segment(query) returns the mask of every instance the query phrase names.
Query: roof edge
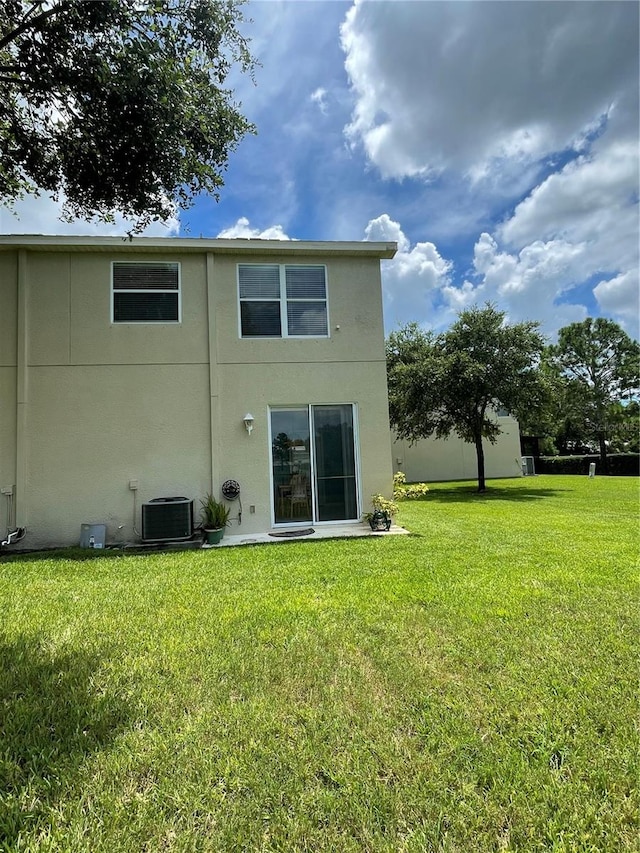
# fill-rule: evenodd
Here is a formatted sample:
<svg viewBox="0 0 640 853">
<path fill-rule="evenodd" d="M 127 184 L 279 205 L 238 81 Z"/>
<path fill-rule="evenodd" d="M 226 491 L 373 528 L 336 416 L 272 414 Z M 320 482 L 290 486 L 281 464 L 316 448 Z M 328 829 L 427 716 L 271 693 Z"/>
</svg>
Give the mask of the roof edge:
<svg viewBox="0 0 640 853">
<path fill-rule="evenodd" d="M 267 240 L 251 238 L 222 239 L 218 238 L 147 237 L 87 236 L 35 235 L 0 235 L 0 252 L 12 249 L 27 249 L 33 251 L 56 251 L 79 252 L 87 251 L 134 252 L 210 252 L 216 254 L 285 255 L 348 255 L 392 259 L 398 250 L 396 242 L 341 241 Z"/>
</svg>

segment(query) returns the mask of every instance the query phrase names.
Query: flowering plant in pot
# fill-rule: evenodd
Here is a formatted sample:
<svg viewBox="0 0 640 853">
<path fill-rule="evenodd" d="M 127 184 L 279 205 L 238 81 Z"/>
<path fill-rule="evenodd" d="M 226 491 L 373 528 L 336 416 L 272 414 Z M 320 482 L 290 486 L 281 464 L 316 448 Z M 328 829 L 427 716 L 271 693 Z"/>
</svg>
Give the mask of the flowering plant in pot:
<svg viewBox="0 0 640 853">
<path fill-rule="evenodd" d="M 392 500 L 386 498 L 380 494 L 374 494 L 371 501 L 373 508 L 373 512 L 365 513 L 365 519 L 369 524 L 373 531 L 388 531 L 391 526 L 393 517 L 398 510 L 398 505 Z"/>
<path fill-rule="evenodd" d="M 230 508 L 223 503 L 216 500 L 210 492 L 201 502 L 202 510 L 202 525 L 205 535 L 206 540 L 208 544 L 216 544 L 220 542 L 223 537 L 225 528 L 228 524 L 230 512 Z"/>
</svg>

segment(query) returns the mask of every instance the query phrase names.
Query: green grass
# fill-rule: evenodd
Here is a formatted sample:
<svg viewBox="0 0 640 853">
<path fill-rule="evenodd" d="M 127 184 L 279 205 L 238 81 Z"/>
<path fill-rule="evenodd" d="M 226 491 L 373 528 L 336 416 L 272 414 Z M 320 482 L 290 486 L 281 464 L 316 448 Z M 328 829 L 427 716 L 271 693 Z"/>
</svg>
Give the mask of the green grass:
<svg viewBox="0 0 640 853">
<path fill-rule="evenodd" d="M 399 519 L 414 535 L 308 542 L 153 555 L 51 553 L 4 558 L 0 564 L 0 851 L 315 851 L 637 851 L 638 712 L 638 483 L 635 478 L 548 477 L 491 482 L 487 495 L 476 495 L 471 484 L 437 484 L 424 501 L 403 504 Z"/>
</svg>

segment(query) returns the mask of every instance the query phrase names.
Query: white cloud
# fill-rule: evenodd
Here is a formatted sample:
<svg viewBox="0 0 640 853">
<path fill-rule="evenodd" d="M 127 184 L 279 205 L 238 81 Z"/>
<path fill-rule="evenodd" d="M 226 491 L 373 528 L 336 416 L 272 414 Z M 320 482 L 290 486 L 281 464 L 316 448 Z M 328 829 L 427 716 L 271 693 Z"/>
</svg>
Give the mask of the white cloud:
<svg viewBox="0 0 640 853">
<path fill-rule="evenodd" d="M 325 88 L 319 87 L 311 94 L 310 99 L 313 103 L 317 104 L 320 111 L 323 115 L 327 115 L 328 111 L 327 96 L 327 92 Z"/>
<path fill-rule="evenodd" d="M 497 237 L 511 250 L 518 250 L 518 269 L 522 274 L 514 279 L 520 288 L 527 290 L 529 273 L 545 283 L 545 295 L 554 298 L 599 275 L 606 276 L 592 291 L 602 310 L 637 334 L 639 276 L 638 205 L 637 196 L 639 173 L 637 142 L 613 138 L 606 134 L 592 146 L 590 152 L 548 177 L 517 206 L 512 216 L 497 229 Z M 483 249 L 476 246 L 476 272 L 487 275 L 486 268 L 477 260 Z"/>
<path fill-rule="evenodd" d="M 474 265 L 476 272 L 482 275 L 483 286 L 493 294 L 500 297 L 515 297 L 518 293 L 531 296 L 534 289 L 539 300 L 543 295 L 552 299 L 559 296 L 573 284 L 583 279 L 584 273 L 580 263 L 582 247 L 559 240 L 546 242 L 536 241 L 524 247 L 518 255 L 508 253 L 500 250 L 494 238 L 484 232 L 480 237 L 474 251 Z"/>
<path fill-rule="evenodd" d="M 563 325 L 584 319 L 587 315 L 586 306 L 562 301 L 564 297 L 582 278 L 582 271 L 575 269 L 580 250 L 570 244 L 559 241 L 544 243 L 539 241 L 526 247 L 517 254 L 501 250 L 492 235 L 483 232 L 476 245 L 474 255 L 475 282 L 465 280 L 461 286 L 447 285 L 442 289 L 442 301 L 436 323 L 441 326 L 448 325 L 462 309 L 491 302 L 504 311 L 511 322 L 535 320 L 541 323 L 542 330 L 552 336 Z"/>
<path fill-rule="evenodd" d="M 598 262 L 607 264 L 606 269 L 614 269 L 637 258 L 637 193 L 639 175 L 637 144 L 631 141 L 611 141 L 603 139 L 588 156 L 581 157 L 550 176 L 534 189 L 528 197 L 517 206 L 513 215 L 499 230 L 501 238 L 508 244 L 515 247 L 522 246 L 534 239 L 563 238 L 573 242 L 598 243 Z"/>
<path fill-rule="evenodd" d="M 638 5 L 623 2 L 483 3 L 383 3 L 355 0 L 340 30 L 346 65 L 356 103 L 346 132 L 352 143 L 361 142 L 369 158 L 387 178 L 437 174 L 449 168 L 483 179 L 496 169 L 503 173 L 509 162 L 516 167 L 563 149 L 584 146 L 585 134 L 605 116 L 617 111 L 621 132 L 628 133 L 637 128 Z"/>
<path fill-rule="evenodd" d="M 544 332 L 552 336 L 564 325 L 580 321 L 593 312 L 592 299 L 596 300 L 600 310 L 623 326 L 635 337 L 638 333 L 638 275 L 636 267 L 602 282 L 586 290 L 583 286 L 595 273 L 589 245 L 565 240 L 535 241 L 525 246 L 518 252 L 511 252 L 501 247 L 493 236 L 483 233 L 477 241 L 474 251 L 474 264 L 475 282 L 465 281 L 462 287 L 448 286 L 443 288 L 442 293 L 449 320 L 462 308 L 488 301 L 495 302 L 513 321 L 538 320 Z"/>
<path fill-rule="evenodd" d="M 73 235 L 82 236 L 118 236 L 125 235 L 133 229 L 133 223 L 116 214 L 114 223 L 89 222 L 79 219 L 68 222 L 61 220 L 63 200 L 57 202 L 45 195 L 39 197 L 27 196 L 15 204 L 14 213 L 5 208 L 0 208 L 0 233 L 11 234 Z M 169 237 L 178 235 L 180 230 L 180 221 L 176 213 L 166 224 L 158 222 L 153 223 L 141 232 L 141 236 Z"/>
<path fill-rule="evenodd" d="M 369 221 L 365 229 L 365 237 L 367 241 L 377 242 L 392 241 L 398 243 L 398 253 L 396 257 L 401 254 L 405 254 L 409 252 L 409 241 L 403 233 L 400 224 L 394 221 L 385 213 L 375 219 Z"/>
<path fill-rule="evenodd" d="M 270 226 L 262 230 L 258 228 L 251 228 L 249 220 L 245 217 L 240 217 L 232 227 L 223 230 L 218 233 L 217 237 L 231 239 L 235 238 L 254 239 L 288 240 L 292 239 L 284 231 L 282 225 L 276 225 Z"/>
<path fill-rule="evenodd" d="M 448 309 L 445 316 L 453 318 L 454 315 L 465 309 L 482 302 L 482 287 L 475 287 L 470 281 L 465 281 L 460 288 L 449 285 L 443 286 L 443 295 Z"/>
<path fill-rule="evenodd" d="M 355 0 L 341 27 L 341 41 L 354 101 L 351 123 L 344 129 L 352 146 L 359 146 L 384 178 L 430 180 L 428 195 L 445 199 L 448 186 L 463 187 L 452 212 L 447 204 L 437 218 L 455 222 L 456 212 L 475 204 L 483 233 L 475 241 L 472 276 L 463 282 L 433 243 L 401 246 L 388 278 L 387 307 L 403 305 L 399 313 L 438 327 L 449 322 L 460 308 L 491 299 L 515 319 L 539 319 L 548 333 L 600 309 L 637 332 L 638 308 L 638 5 L 620 2 L 501 3 L 379 3 Z M 424 244 L 449 267 L 435 266 L 428 316 L 407 298 L 418 282 L 416 258 Z M 469 215 L 467 233 L 452 233 L 458 252 L 461 238 L 473 236 L 473 221 Z M 385 231 L 403 235 L 402 225 L 389 219 Z M 504 213 L 510 198 L 517 206 Z"/>
<path fill-rule="evenodd" d="M 351 119 L 346 130 L 353 151 L 343 150 L 344 162 L 322 155 L 335 146 L 334 120 L 345 103 L 336 96 L 345 86 L 328 62 L 336 19 L 326 21 L 316 4 L 297 4 L 295 14 L 282 4 L 259 4 L 258 17 L 268 24 L 259 52 L 263 65 L 250 101 L 265 123 L 277 115 L 279 124 L 265 158 L 276 170 L 265 185 L 267 198 L 284 198 L 279 209 L 268 203 L 268 215 L 247 213 L 252 222 L 283 223 L 262 231 L 243 219 L 221 234 L 246 237 L 275 236 L 293 222 L 301 234 L 324 228 L 323 236 L 357 238 L 358 222 L 367 223 L 366 239 L 398 242 L 397 258 L 382 265 L 386 329 L 413 320 L 438 329 L 448 325 L 462 307 L 494 300 L 513 320 L 538 319 L 547 333 L 600 309 L 620 322 L 631 323 L 636 301 L 633 284 L 637 261 L 638 126 L 637 117 L 638 4 L 606 2 L 503 3 L 372 2 L 356 0 L 345 16 L 340 33 L 344 64 L 351 87 Z M 302 63 L 293 78 L 282 77 L 281 69 L 299 62 L 307 38 L 315 35 L 324 48 L 314 62 Z M 361 175 L 355 150 L 364 152 L 373 167 Z M 259 182 L 264 157 L 253 157 Z M 262 125 L 255 146 L 265 139 L 269 128 Z M 380 175 L 402 181 L 380 181 Z M 331 116 L 322 113 L 329 103 Z"/>
<path fill-rule="evenodd" d="M 398 253 L 392 261 L 383 262 L 382 275 L 386 331 L 413 321 L 437 330 L 448 327 L 462 309 L 488 302 L 495 303 L 512 322 L 535 320 L 539 322 L 544 333 L 552 338 L 562 326 L 582 320 L 591 313 L 586 303 L 590 295 L 580 287 L 591 274 L 587 245 L 563 240 L 533 241 L 516 252 L 501 246 L 495 236 L 485 232 L 480 235 L 474 249 L 472 280 L 466 279 L 460 285 L 454 282 L 454 263 L 444 257 L 434 243 L 420 241 L 412 246 L 398 222 L 383 214 L 368 223 L 365 232 L 367 240 L 398 241 Z M 637 276 L 630 272 L 598 284 L 592 291 L 602 311 L 623 325 L 632 335 L 637 336 L 638 298 Z"/>
<path fill-rule="evenodd" d="M 637 334 L 637 325 L 640 312 L 640 301 L 637 271 L 631 271 L 621 274 L 612 279 L 599 282 L 593 290 L 601 309 L 610 315 L 618 317 L 623 325 L 633 334 Z"/>
<path fill-rule="evenodd" d="M 398 250 L 393 260 L 383 262 L 382 273 L 384 308 L 386 324 L 389 328 L 415 320 L 424 320 L 428 325 L 433 315 L 434 300 L 440 289 L 448 283 L 452 267 L 452 263 L 442 257 L 432 242 L 420 242 L 411 248 L 410 242 L 403 232 L 399 223 L 394 221 L 385 213 L 368 223 L 365 229 L 366 239 L 372 241 L 397 241 Z"/>
<path fill-rule="evenodd" d="M 501 250 L 494 237 L 484 232 L 476 244 L 474 252 L 474 269 L 479 281 L 476 285 L 467 281 L 463 286 L 464 304 L 495 302 L 515 321 L 538 320 L 547 332 L 553 333 L 561 326 L 584 317 L 587 313 L 584 305 L 574 305 L 558 301 L 585 278 L 582 247 L 560 240 L 546 242 L 536 241 L 526 246 L 517 254 Z M 454 308 L 459 304 L 461 297 L 456 288 L 450 288 L 444 295 L 450 307 Z"/>
<path fill-rule="evenodd" d="M 581 247 L 563 241 L 533 242 L 517 253 L 511 253 L 500 247 L 494 236 L 484 232 L 479 238 L 474 249 L 473 281 L 465 280 L 459 285 L 454 282 L 454 266 L 452 261 L 444 257 L 433 242 L 418 242 L 412 246 L 398 222 L 383 214 L 368 223 L 365 232 L 367 240 L 395 240 L 398 244 L 398 252 L 392 261 L 382 262 L 382 276 L 386 331 L 413 321 L 437 330 L 445 328 L 453 322 L 460 310 L 493 301 L 513 321 L 538 320 L 547 334 L 554 334 L 560 326 L 585 318 L 587 314 L 586 306 L 557 301 L 585 278 Z"/>
</svg>

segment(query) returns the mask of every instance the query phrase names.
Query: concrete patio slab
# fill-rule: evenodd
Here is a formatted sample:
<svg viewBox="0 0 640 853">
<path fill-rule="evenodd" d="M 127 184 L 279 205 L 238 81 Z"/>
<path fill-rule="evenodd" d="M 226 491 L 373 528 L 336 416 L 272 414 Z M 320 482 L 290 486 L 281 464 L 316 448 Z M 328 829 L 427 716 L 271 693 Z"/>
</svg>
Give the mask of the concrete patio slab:
<svg viewBox="0 0 640 853">
<path fill-rule="evenodd" d="M 226 533 L 222 541 L 216 545 L 203 544 L 203 548 L 215 548 L 246 545 L 263 544 L 278 544 L 294 541 L 343 538 L 376 537 L 383 537 L 391 535 L 408 535 L 409 531 L 397 525 L 393 525 L 389 531 L 372 531 L 368 524 L 358 522 L 351 524 L 342 524 L 318 526 L 311 528 L 313 532 L 302 535 L 297 534 L 297 528 L 289 528 L 287 532 L 294 534 L 290 536 L 281 535 L 286 531 L 279 529 L 261 533 L 247 534 Z M 276 533 L 280 535 L 270 535 Z"/>
</svg>

